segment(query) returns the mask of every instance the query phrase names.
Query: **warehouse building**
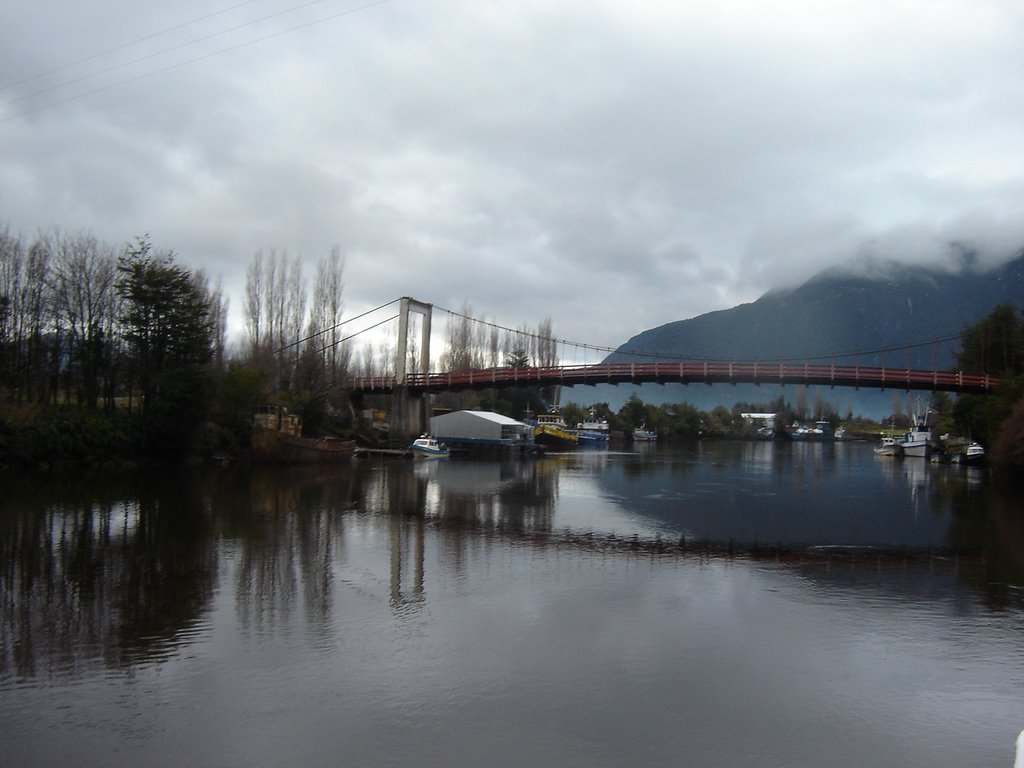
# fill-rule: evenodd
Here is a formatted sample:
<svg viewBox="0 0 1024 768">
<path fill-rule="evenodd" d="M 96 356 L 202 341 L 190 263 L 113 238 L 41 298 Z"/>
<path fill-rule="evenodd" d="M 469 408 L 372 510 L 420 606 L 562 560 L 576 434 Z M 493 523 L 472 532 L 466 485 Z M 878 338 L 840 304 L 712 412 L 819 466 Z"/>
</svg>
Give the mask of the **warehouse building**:
<svg viewBox="0 0 1024 768">
<path fill-rule="evenodd" d="M 532 443 L 532 427 L 497 413 L 483 411 L 463 410 L 432 417 L 430 421 L 430 433 L 440 441 L 451 446 L 500 446 L 521 447 Z"/>
</svg>

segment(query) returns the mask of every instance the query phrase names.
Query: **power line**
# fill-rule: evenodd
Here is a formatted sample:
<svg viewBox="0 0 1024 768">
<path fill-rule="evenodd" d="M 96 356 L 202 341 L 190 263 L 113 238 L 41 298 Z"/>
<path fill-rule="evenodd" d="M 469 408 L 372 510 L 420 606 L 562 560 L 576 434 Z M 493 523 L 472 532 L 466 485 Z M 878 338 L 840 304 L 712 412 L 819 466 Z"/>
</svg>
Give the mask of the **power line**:
<svg viewBox="0 0 1024 768">
<path fill-rule="evenodd" d="M 454 316 L 521 336 L 552 341 L 558 344 L 627 356 L 660 359 L 674 362 L 691 361 L 720 361 L 724 358 L 703 355 L 685 355 L 629 350 L 547 337 L 534 333 L 511 328 L 469 316 L 465 314 L 435 305 L 440 310 Z M 797 361 L 812 361 L 875 355 L 901 351 L 961 340 L 961 334 L 943 337 L 920 342 L 912 342 L 873 349 L 842 353 L 831 353 L 813 356 L 786 356 L 770 358 L 756 358 L 750 362 L 768 360 L 776 362 Z"/>
<path fill-rule="evenodd" d="M 320 4 L 329 0 L 310 0 L 309 2 L 272 14 L 217 32 L 212 33 L 147 54 L 88 74 L 28 93 L 10 100 L 12 104 L 68 86 L 72 85 L 145 61 L 155 58 L 164 54 L 185 48 L 234 32 L 270 19 L 285 15 L 309 6 Z"/>
<path fill-rule="evenodd" d="M 640 358 L 681 362 L 687 361 L 720 362 L 725 358 L 702 355 L 684 355 L 623 349 L 544 336 L 533 332 L 512 328 L 470 316 L 435 304 L 436 309 L 449 315 L 520 336 L 554 342 L 561 345 Z M 961 334 L 927 340 L 845 353 L 833 353 L 811 356 L 785 356 L 770 358 L 755 358 L 749 362 L 761 362 L 815 361 L 876 355 L 908 350 L 961 340 Z M 280 353 L 330 331 L 397 303 L 401 299 L 395 299 L 391 301 L 282 347 L 276 351 Z M 395 315 L 339 340 L 336 344 L 342 343 L 399 317 Z"/>
<path fill-rule="evenodd" d="M 366 311 L 354 317 L 341 321 L 330 327 L 315 332 L 302 339 L 296 341 L 283 346 L 276 350 L 274 354 L 280 354 L 286 350 L 299 345 L 338 328 L 345 324 L 352 322 L 398 302 L 401 299 L 395 299 L 391 301 L 374 308 Z M 335 345 L 339 344 L 364 332 L 383 324 L 389 320 L 394 319 L 399 315 L 389 318 L 359 332 L 336 342 Z"/>
<path fill-rule="evenodd" d="M 128 42 L 59 66 L 49 70 L 0 86 L 0 90 L 7 90 L 80 65 L 131 47 L 139 43 L 147 41 L 223 14 L 253 3 L 259 0 L 246 0 L 233 6 L 189 20 L 150 34 L 137 38 Z"/>
<path fill-rule="evenodd" d="M 484 320 L 477 319 L 461 313 L 437 305 L 433 305 L 439 310 L 455 316 L 463 318 L 476 323 L 518 335 L 540 340 L 551 341 L 560 344 L 586 349 L 592 349 L 596 351 L 610 352 L 616 352 L 615 348 L 561 339 L 557 339 L 518 329 L 514 329 Z"/>
<path fill-rule="evenodd" d="M 334 346 L 339 345 L 360 335 L 376 328 L 388 322 L 398 319 L 400 315 L 396 313 L 395 315 L 380 321 L 357 332 L 341 339 L 337 342 L 336 342 Z"/>
<path fill-rule="evenodd" d="M 100 93 L 159 74 L 259 43 L 359 12 L 388 2 L 388 0 L 375 0 L 366 4 L 269 34 L 262 37 L 253 39 L 180 62 L 156 69 L 100 87 L 4 117 L 0 122 L 6 122 L 74 101 L 82 98 Z M 305 5 L 312 5 L 326 0 L 315 0 Z M 50 88 L 30 95 L 35 95 L 54 89 Z M 142 59 L 151 58 L 159 53 Z M 189 44 L 182 44 L 179 48 Z M 84 77 L 78 80 L 88 79 Z"/>
</svg>

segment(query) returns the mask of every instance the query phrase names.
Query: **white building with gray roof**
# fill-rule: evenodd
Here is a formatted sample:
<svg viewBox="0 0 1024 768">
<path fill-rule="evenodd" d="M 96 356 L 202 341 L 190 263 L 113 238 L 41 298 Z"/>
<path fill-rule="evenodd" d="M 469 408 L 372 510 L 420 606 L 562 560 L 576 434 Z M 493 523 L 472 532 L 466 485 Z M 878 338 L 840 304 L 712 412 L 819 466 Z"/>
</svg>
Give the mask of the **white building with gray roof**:
<svg viewBox="0 0 1024 768">
<path fill-rule="evenodd" d="M 440 441 L 449 445 L 477 446 L 520 446 L 532 442 L 532 427 L 514 419 L 493 412 L 469 410 L 464 410 L 431 417 L 430 422 L 430 433 Z"/>
</svg>

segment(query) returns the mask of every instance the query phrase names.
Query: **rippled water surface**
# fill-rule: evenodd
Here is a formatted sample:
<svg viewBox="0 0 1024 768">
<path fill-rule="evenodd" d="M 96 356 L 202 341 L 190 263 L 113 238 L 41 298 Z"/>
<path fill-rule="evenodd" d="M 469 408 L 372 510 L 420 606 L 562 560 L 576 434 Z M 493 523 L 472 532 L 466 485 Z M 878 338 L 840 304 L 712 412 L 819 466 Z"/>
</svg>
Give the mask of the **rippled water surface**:
<svg viewBox="0 0 1024 768">
<path fill-rule="evenodd" d="M 1017 494 L 999 489 L 983 471 L 875 457 L 865 444 L 716 443 L 502 461 L 409 462 L 366 460 L 327 470 L 228 470 L 4 478 L 0 511 L 0 765 L 417 766 L 1011 766 L 1014 740 L 1024 724 L 1024 506 Z"/>
</svg>

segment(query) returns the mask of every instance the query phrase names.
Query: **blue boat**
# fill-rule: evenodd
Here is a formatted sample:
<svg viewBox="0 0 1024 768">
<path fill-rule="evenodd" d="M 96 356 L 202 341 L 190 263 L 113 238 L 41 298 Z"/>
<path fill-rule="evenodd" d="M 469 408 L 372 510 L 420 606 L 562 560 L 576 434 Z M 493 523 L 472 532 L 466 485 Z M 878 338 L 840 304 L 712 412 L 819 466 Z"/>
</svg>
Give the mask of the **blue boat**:
<svg viewBox="0 0 1024 768">
<path fill-rule="evenodd" d="M 588 419 L 578 424 L 576 429 L 579 438 L 578 443 L 580 447 L 607 447 L 609 442 L 610 432 L 609 425 L 606 420 L 597 418 L 591 410 Z"/>
</svg>

